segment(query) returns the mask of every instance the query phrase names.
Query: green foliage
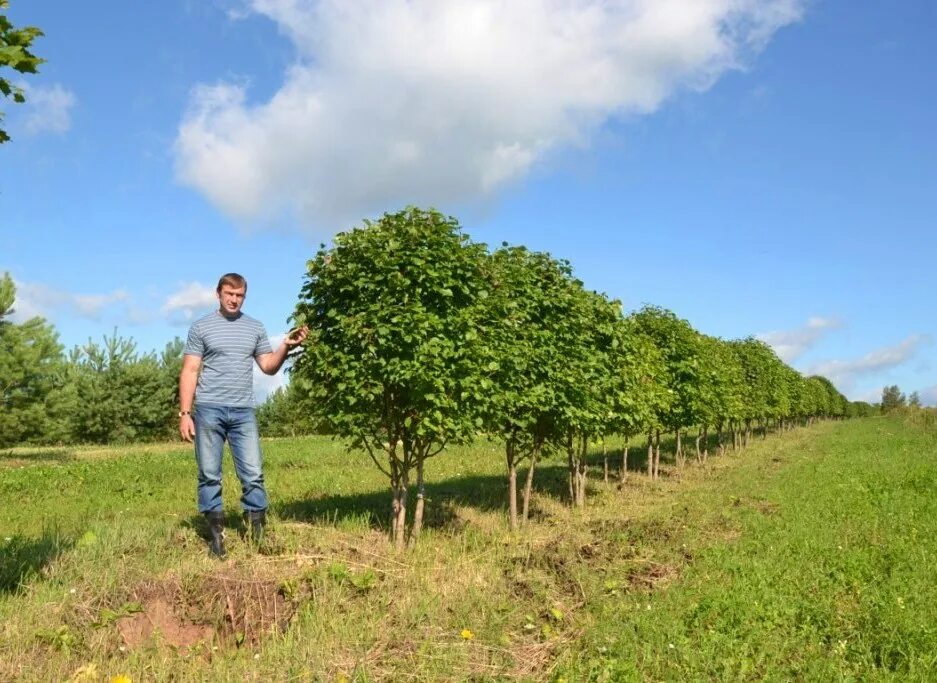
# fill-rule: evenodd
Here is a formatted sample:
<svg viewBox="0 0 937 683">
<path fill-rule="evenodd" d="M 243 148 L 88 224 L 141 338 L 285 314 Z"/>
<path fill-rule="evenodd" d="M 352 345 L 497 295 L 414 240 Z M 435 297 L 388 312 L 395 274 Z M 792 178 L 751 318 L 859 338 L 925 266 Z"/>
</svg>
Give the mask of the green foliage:
<svg viewBox="0 0 937 683">
<path fill-rule="evenodd" d="M 907 405 L 907 398 L 897 385 L 883 387 L 881 405 L 881 411 L 886 414 L 902 408 Z"/>
<path fill-rule="evenodd" d="M 64 370 L 62 348 L 53 327 L 40 318 L 33 318 L 20 325 L 4 319 L 11 312 L 16 290 L 8 274 L 4 274 L 0 284 L 0 409 L 0 448 L 27 441 L 42 442 L 52 441 L 61 436 L 61 401 L 56 389 L 62 385 Z"/>
<path fill-rule="evenodd" d="M 531 252 L 525 248 L 505 246 L 492 254 L 487 274 L 490 281 L 490 296 L 480 302 L 482 309 L 478 316 L 479 330 L 471 332 L 472 351 L 481 361 L 486 375 L 479 380 L 479 391 L 471 396 L 474 411 L 481 415 L 486 432 L 503 439 L 518 457 L 558 437 L 557 417 L 561 399 L 556 387 L 566 370 L 566 356 L 555 342 L 557 329 L 562 325 L 566 312 L 563 306 L 563 294 L 570 285 L 571 276 L 568 264 L 554 260 L 547 254 Z"/>
<path fill-rule="evenodd" d="M 0 70 L 7 67 L 24 74 L 33 74 L 37 72 L 38 66 L 46 61 L 35 56 L 30 50 L 33 41 L 44 34 L 41 30 L 33 26 L 18 28 L 12 24 L 6 14 L 9 4 L 8 0 L 0 0 Z M 26 98 L 23 89 L 13 84 L 4 76 L 0 76 L 0 93 L 3 97 L 12 99 L 16 103 L 24 103 Z M 9 141 L 10 136 L 0 127 L 0 144 Z M 2 121 L 2 112 L 0 112 L 0 121 Z"/>
<path fill-rule="evenodd" d="M 666 382 L 668 374 L 664 356 L 651 337 L 643 333 L 633 316 L 619 322 L 616 326 L 616 336 L 611 345 L 609 361 L 610 365 L 608 387 L 609 411 L 601 434 L 620 433 L 628 437 L 660 428 L 659 416 L 669 412 L 674 397 Z"/>
<path fill-rule="evenodd" d="M 704 393 L 704 386 L 701 380 L 707 373 L 707 368 L 703 367 L 701 337 L 686 320 L 680 319 L 672 312 L 656 306 L 645 306 L 632 316 L 639 330 L 650 338 L 661 352 L 666 368 L 665 384 L 672 393 L 673 400 L 659 416 L 660 424 L 670 430 L 682 429 L 696 424 L 707 398 Z"/>
<path fill-rule="evenodd" d="M 771 348 L 765 343 L 753 337 L 729 342 L 742 371 L 743 381 L 743 407 L 742 418 L 747 421 L 780 416 L 782 408 L 790 405 L 783 379 L 783 364 Z"/>
<path fill-rule="evenodd" d="M 171 342 L 158 358 L 155 353 L 139 354 L 133 339 L 119 337 L 115 331 L 113 335 L 104 339 L 102 345 L 92 342 L 71 351 L 67 377 L 67 392 L 72 404 L 70 433 L 73 441 L 88 443 L 125 443 L 138 440 L 151 440 L 170 437 L 174 433 L 177 377 L 181 366 L 183 344 L 178 338 Z"/>
<path fill-rule="evenodd" d="M 298 380 L 294 380 L 284 387 L 279 388 L 267 397 L 265 401 L 257 407 L 256 414 L 259 430 L 262 435 L 269 437 L 276 437 L 297 436 L 326 433 L 319 421 L 306 408 L 303 402 L 304 394 L 300 388 Z"/>
</svg>

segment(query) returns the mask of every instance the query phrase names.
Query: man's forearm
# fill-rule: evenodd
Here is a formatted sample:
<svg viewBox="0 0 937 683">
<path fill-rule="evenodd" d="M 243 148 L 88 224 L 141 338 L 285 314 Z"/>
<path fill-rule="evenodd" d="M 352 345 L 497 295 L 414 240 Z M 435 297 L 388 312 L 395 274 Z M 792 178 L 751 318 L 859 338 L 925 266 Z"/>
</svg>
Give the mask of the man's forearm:
<svg viewBox="0 0 937 683">
<path fill-rule="evenodd" d="M 285 341 L 272 353 L 266 357 L 266 363 L 260 366 L 265 374 L 272 375 L 276 374 L 280 369 L 284 363 L 288 354 L 289 348 Z"/>
<path fill-rule="evenodd" d="M 179 384 L 179 398 L 180 410 L 184 412 L 190 412 L 192 409 L 197 381 L 198 374 L 183 370 L 180 375 Z"/>
</svg>

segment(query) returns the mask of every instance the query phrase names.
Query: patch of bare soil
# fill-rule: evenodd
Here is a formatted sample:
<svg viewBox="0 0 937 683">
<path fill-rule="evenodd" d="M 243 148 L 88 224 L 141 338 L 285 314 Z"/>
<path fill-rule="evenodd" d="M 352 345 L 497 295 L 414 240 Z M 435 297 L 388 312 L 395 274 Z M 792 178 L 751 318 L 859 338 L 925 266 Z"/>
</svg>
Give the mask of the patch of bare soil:
<svg viewBox="0 0 937 683">
<path fill-rule="evenodd" d="M 286 629 L 295 607 L 281 595 L 279 579 L 256 574 L 246 576 L 235 569 L 226 569 L 182 581 L 174 576 L 139 586 L 133 593 L 133 597 L 143 608 L 141 612 L 117 620 L 117 630 L 127 647 L 134 648 L 151 643 L 167 645 L 177 648 L 187 648 L 215 640 L 225 645 L 256 645 L 263 638 Z"/>
<path fill-rule="evenodd" d="M 201 642 L 210 641 L 215 632 L 213 626 L 193 624 L 178 616 L 172 605 L 162 598 L 154 597 L 143 604 L 143 611 L 120 619 L 117 623 L 118 632 L 127 647 L 136 648 L 157 638 L 163 643 L 178 648 L 188 648 Z"/>
</svg>

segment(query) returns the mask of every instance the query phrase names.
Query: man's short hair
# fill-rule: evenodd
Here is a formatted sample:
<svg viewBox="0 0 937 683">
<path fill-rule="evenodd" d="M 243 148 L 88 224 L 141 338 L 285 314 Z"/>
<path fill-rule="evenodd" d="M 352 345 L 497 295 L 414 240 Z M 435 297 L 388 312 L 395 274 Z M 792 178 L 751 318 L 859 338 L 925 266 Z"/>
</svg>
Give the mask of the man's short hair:
<svg viewBox="0 0 937 683">
<path fill-rule="evenodd" d="M 243 276 L 237 273 L 227 273 L 220 278 L 215 292 L 220 293 L 223 286 L 227 285 L 234 288 L 242 288 L 247 289 L 247 281 Z"/>
</svg>

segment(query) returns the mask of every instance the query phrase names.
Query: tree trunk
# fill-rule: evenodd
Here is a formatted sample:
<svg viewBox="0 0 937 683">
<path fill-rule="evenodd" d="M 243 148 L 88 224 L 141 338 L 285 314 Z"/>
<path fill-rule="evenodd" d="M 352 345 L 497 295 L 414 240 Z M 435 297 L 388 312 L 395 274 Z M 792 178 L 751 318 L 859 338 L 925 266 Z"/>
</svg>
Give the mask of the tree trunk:
<svg viewBox="0 0 937 683">
<path fill-rule="evenodd" d="M 654 479 L 658 479 L 660 470 L 660 431 L 658 430 L 655 434 L 654 461 Z"/>
<path fill-rule="evenodd" d="M 408 491 L 406 481 L 402 480 L 397 487 L 395 495 L 395 511 L 396 513 L 394 523 L 394 543 L 396 550 L 403 551 L 406 546 L 406 519 L 407 497 Z"/>
<path fill-rule="evenodd" d="M 585 461 L 588 444 L 588 440 L 585 435 L 581 435 L 579 444 L 573 456 L 574 472 L 574 487 L 575 495 L 574 502 L 576 507 L 584 507 L 585 501 L 586 463 Z"/>
<path fill-rule="evenodd" d="M 702 453 L 700 445 L 702 438 L 702 434 L 703 432 L 701 427 L 695 440 L 695 448 L 696 456 L 698 464 L 702 464 Z"/>
<path fill-rule="evenodd" d="M 708 428 L 704 427 L 702 431 L 702 438 L 703 446 L 702 455 L 704 464 L 708 459 L 708 447 L 709 439 Z"/>
<path fill-rule="evenodd" d="M 763 431 L 763 440 L 767 439 L 770 421 L 769 418 L 765 418 L 763 424 L 764 424 Z"/>
<path fill-rule="evenodd" d="M 648 433 L 647 452 L 647 472 L 649 479 L 654 479 L 654 462 L 653 433 Z"/>
<path fill-rule="evenodd" d="M 424 515 L 425 501 L 424 466 L 425 460 L 421 453 L 417 466 L 417 498 L 413 524 L 410 535 L 409 544 L 414 544 L 421 534 Z"/>
<path fill-rule="evenodd" d="M 627 444 L 627 437 L 625 443 L 622 450 L 622 463 L 620 473 L 620 481 L 624 482 L 628 469 L 628 465 L 629 447 Z"/>
<path fill-rule="evenodd" d="M 675 462 L 678 467 L 682 467 L 684 463 L 683 460 L 683 455 L 681 435 L 681 430 L 677 429 L 675 432 Z"/>
<path fill-rule="evenodd" d="M 509 440 L 506 444 L 506 456 L 508 472 L 508 488 L 509 510 L 509 526 L 512 531 L 516 530 L 518 525 L 517 494 L 517 469 L 513 441 Z"/>
<path fill-rule="evenodd" d="M 568 463 L 568 490 L 570 498 L 570 506 L 575 505 L 576 495 L 576 491 L 575 487 L 576 481 L 575 479 L 576 473 L 574 457 L 574 444 L 572 435 L 567 436 L 567 442 L 566 446 Z"/>
<path fill-rule="evenodd" d="M 608 485 L 609 479 L 609 469 L 607 449 L 607 445 L 605 440 L 603 437 L 602 444 L 603 453 L 604 469 L 604 483 Z"/>
<path fill-rule="evenodd" d="M 534 477 L 534 470 L 539 454 L 540 449 L 539 445 L 535 445 L 531 455 L 529 468 L 527 474 L 523 496 L 522 518 L 525 523 L 528 519 L 529 513 L 529 505 L 531 497 L 532 488 L 532 484 Z"/>
</svg>

